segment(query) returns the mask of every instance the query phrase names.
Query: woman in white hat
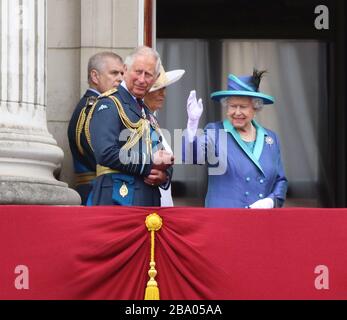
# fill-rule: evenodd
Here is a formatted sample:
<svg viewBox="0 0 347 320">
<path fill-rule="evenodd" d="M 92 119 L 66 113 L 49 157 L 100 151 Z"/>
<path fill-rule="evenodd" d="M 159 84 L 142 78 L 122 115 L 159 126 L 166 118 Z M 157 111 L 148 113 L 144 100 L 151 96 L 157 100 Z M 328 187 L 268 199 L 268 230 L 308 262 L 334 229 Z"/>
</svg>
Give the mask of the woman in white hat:
<svg viewBox="0 0 347 320">
<path fill-rule="evenodd" d="M 205 128 L 205 134 L 198 137 L 195 136 L 203 107 L 201 99 L 197 101 L 195 91 L 191 92 L 187 102 L 188 121 L 187 126 L 189 145 L 188 151 L 194 150 L 193 145 L 196 144 L 195 148 L 196 152 L 193 157 L 193 163 L 203 164 L 206 159 L 209 166 L 208 189 L 205 201 L 205 207 L 252 208 L 265 208 L 282 207 L 285 200 L 287 189 L 287 181 L 284 171 L 281 158 L 279 140 L 274 132 L 261 126 L 254 118 L 256 114 L 262 107 L 274 103 L 274 98 L 259 91 L 259 85 L 264 71 L 254 70 L 253 75 L 238 77 L 232 74 L 228 75 L 228 89 L 212 93 L 211 98 L 220 102 L 226 109 L 226 118 L 222 121 L 207 124 Z M 211 155 L 215 156 L 218 160 L 219 170 L 211 171 L 216 168 L 216 163 Z"/>
<path fill-rule="evenodd" d="M 163 67 L 161 67 L 160 74 L 157 80 L 150 90 L 144 98 L 144 102 L 153 114 L 154 118 L 156 112 L 162 108 L 164 104 L 166 95 L 166 87 L 176 82 L 182 77 L 185 72 L 184 70 L 174 70 L 166 72 Z M 173 202 L 171 192 L 171 184 L 167 190 L 160 188 L 161 196 L 161 206 L 173 206 Z M 165 150 L 173 154 L 173 152 L 171 148 L 167 142 L 159 127 L 159 131 L 163 139 L 162 144 Z"/>
</svg>

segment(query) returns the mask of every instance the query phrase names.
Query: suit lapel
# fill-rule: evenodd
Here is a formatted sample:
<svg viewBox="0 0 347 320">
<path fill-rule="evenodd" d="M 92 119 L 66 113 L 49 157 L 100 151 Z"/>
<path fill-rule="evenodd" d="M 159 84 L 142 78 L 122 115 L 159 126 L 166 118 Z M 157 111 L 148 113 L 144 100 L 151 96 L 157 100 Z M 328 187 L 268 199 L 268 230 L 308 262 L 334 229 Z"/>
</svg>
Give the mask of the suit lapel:
<svg viewBox="0 0 347 320">
<path fill-rule="evenodd" d="M 255 147 L 255 152 L 253 153 L 251 152 L 245 143 L 244 143 L 236 129 L 233 127 L 228 119 L 225 119 L 223 122 L 224 129 L 232 135 L 232 136 L 243 151 L 256 166 L 264 175 L 264 172 L 260 163 L 259 160 L 262 150 L 264 142 L 264 131 L 262 130 L 257 130 L 257 135 Z M 257 129 L 261 127 L 257 123 Z"/>
</svg>

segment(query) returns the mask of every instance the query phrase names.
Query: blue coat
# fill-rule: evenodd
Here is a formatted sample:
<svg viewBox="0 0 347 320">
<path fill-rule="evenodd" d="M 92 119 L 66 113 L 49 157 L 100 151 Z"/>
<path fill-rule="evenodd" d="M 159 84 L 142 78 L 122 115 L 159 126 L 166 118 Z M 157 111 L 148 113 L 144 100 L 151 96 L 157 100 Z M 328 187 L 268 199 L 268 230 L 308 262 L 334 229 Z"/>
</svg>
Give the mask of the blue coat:
<svg viewBox="0 0 347 320">
<path fill-rule="evenodd" d="M 223 122 L 209 123 L 204 130 L 205 134 L 197 138 L 193 144 L 186 144 L 189 146 L 186 151 L 194 151 L 192 160 L 194 164 L 200 164 L 207 163 L 209 172 L 208 179 L 208 189 L 205 200 L 205 207 L 238 208 L 247 208 L 254 202 L 263 198 L 269 197 L 274 200 L 275 207 L 281 207 L 285 200 L 287 189 L 287 181 L 284 171 L 281 158 L 279 140 L 276 134 L 272 131 L 262 127 L 253 120 L 253 124 L 257 130 L 257 135 L 253 153 L 242 140 L 236 129 L 230 123 L 228 119 Z M 184 159 L 186 155 L 184 152 Z"/>
<path fill-rule="evenodd" d="M 98 93 L 92 90 L 88 89 L 75 108 L 68 126 L 68 136 L 70 148 L 72 154 L 73 160 L 74 171 L 77 176 L 82 175 L 87 175 L 87 174 L 91 176 L 95 175 L 96 167 L 96 163 L 94 155 L 91 149 L 86 140 L 86 138 L 83 130 L 80 135 L 81 139 L 81 145 L 85 154 L 82 154 L 77 147 L 76 134 L 76 129 L 79 117 L 83 109 L 86 105 L 88 100 L 91 101 L 90 98 L 96 99 L 98 97 Z M 91 180 L 84 183 L 77 183 L 75 188 L 81 197 L 82 205 L 86 204 L 88 196 L 92 188 Z"/>
<path fill-rule="evenodd" d="M 90 124 L 90 132 L 91 142 L 94 152 L 97 164 L 114 170 L 118 170 L 120 173 L 109 173 L 98 176 L 93 183 L 93 188 L 88 201 L 88 205 L 106 205 L 151 206 L 160 206 L 160 192 L 158 187 L 149 185 L 144 182 L 144 177 L 148 176 L 153 166 L 151 156 L 141 138 L 129 159 L 128 163 L 122 162 L 122 156 L 121 147 L 127 142 L 120 138 L 120 133 L 126 128 L 121 119 L 114 103 L 109 97 L 104 97 L 99 100 L 95 108 Z M 137 103 L 127 90 L 123 87 L 119 86 L 117 91 L 113 95 L 120 101 L 127 116 L 131 122 L 135 123 L 142 119 L 143 115 Z M 125 197 L 120 195 L 120 188 L 125 184 L 127 188 L 127 194 Z M 149 117 L 150 112 L 144 107 L 145 115 Z M 159 136 L 158 141 L 154 141 L 153 144 L 159 146 Z M 155 146 L 152 151 L 155 152 Z"/>
</svg>

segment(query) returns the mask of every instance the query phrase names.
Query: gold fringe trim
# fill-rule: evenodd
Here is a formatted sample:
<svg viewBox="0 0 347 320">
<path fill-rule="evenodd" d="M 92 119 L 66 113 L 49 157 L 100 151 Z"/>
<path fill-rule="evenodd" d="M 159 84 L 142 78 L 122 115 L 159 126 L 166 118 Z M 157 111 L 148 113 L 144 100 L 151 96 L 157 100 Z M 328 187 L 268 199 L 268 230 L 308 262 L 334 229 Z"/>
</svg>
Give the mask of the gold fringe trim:
<svg viewBox="0 0 347 320">
<path fill-rule="evenodd" d="M 98 97 L 98 99 L 93 105 L 90 110 L 86 119 L 82 119 L 83 123 L 85 123 L 85 127 L 84 127 L 86 139 L 91 149 L 93 150 L 91 143 L 90 130 L 90 124 L 97 102 L 102 98 L 107 97 L 111 99 L 114 103 L 117 109 L 120 119 L 125 127 L 129 129 L 131 133 L 129 138 L 127 142 L 123 145 L 121 149 L 129 150 L 131 148 L 143 137 L 146 144 L 147 154 L 152 154 L 152 144 L 150 130 L 150 122 L 146 119 L 141 118 L 136 122 L 132 122 L 128 117 L 125 112 L 121 103 L 116 97 L 112 95 L 118 90 L 114 89 L 111 89 Z"/>
<path fill-rule="evenodd" d="M 91 96 L 87 98 L 85 106 L 82 109 L 79 115 L 78 120 L 76 126 L 75 136 L 77 148 L 81 155 L 84 155 L 84 151 L 81 142 L 81 135 L 87 118 L 86 113 L 88 107 L 92 107 L 97 102 L 97 98 L 95 96 Z"/>
</svg>

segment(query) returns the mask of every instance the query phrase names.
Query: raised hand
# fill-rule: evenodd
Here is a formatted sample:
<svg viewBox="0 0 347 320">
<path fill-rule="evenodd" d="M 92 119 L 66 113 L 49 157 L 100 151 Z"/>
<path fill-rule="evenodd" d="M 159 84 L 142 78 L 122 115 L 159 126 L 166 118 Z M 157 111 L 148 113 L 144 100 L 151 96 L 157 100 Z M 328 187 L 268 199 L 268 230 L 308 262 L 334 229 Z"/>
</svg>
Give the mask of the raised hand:
<svg viewBox="0 0 347 320">
<path fill-rule="evenodd" d="M 196 91 L 194 90 L 192 90 L 187 100 L 187 107 L 188 119 L 193 122 L 197 121 L 198 122 L 202 114 L 203 110 L 203 106 L 202 99 L 197 100 L 196 95 Z"/>
<path fill-rule="evenodd" d="M 196 90 L 192 90 L 187 100 L 187 111 L 188 115 L 187 128 L 188 138 L 189 142 L 193 142 L 194 140 L 198 126 L 200 117 L 201 117 L 203 110 L 203 105 L 201 97 L 197 102 L 196 94 Z"/>
</svg>

